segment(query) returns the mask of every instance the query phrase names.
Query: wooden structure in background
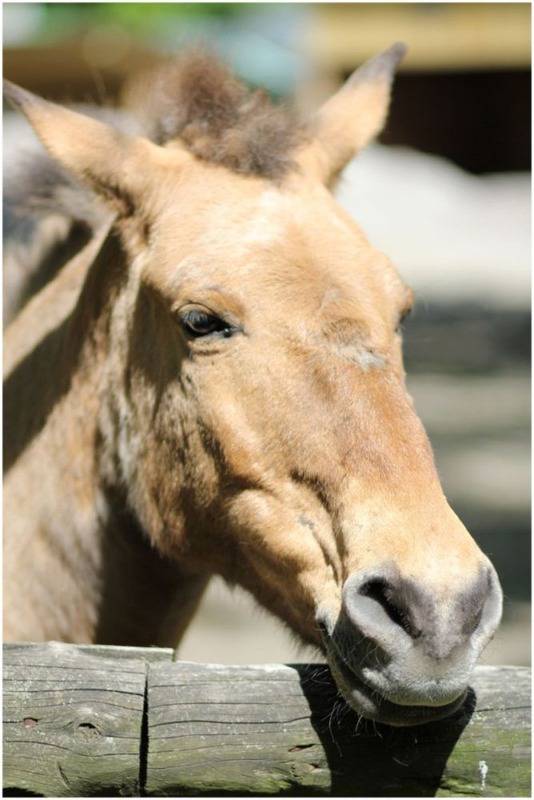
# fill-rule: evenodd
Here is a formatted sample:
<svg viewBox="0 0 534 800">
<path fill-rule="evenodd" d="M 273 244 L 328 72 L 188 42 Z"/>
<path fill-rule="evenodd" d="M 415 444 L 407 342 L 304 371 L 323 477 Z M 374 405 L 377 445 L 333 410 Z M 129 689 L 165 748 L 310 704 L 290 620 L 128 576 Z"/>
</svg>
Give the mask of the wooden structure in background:
<svg viewBox="0 0 534 800">
<path fill-rule="evenodd" d="M 409 48 L 395 81 L 392 109 L 385 132 L 379 139 L 383 144 L 402 145 L 445 157 L 469 172 L 529 171 L 531 158 L 530 66 L 531 60 L 531 7 L 529 3 L 423 3 L 317 3 L 302 33 L 300 48 L 314 66 L 314 78 L 301 87 L 300 104 L 303 109 L 313 109 L 323 100 L 359 65 L 394 41 L 404 41 Z"/>
<path fill-rule="evenodd" d="M 471 694 L 460 713 L 445 721 L 412 728 L 393 728 L 363 722 L 341 702 L 326 665 L 273 665 L 234 667 L 173 661 L 173 650 L 49 644 L 4 645 L 4 796 L 20 796 L 20 792 L 51 796 L 187 796 L 213 794 L 218 796 L 295 794 L 337 796 L 530 796 L 530 669 L 506 667 L 478 667 Z"/>
<path fill-rule="evenodd" d="M 105 103 L 115 101 L 126 78 L 135 73 L 152 67 L 161 60 L 161 55 L 126 34 L 118 39 L 105 37 L 101 34 L 100 44 L 88 36 L 70 39 L 50 46 L 29 46 L 4 49 L 3 68 L 5 77 L 31 91 L 56 101 Z"/>
<path fill-rule="evenodd" d="M 530 68 L 530 3 L 409 3 L 318 3 L 309 5 L 292 46 L 315 66 L 319 80 L 330 77 L 330 84 L 339 82 L 339 76 L 350 71 L 396 40 L 406 41 L 411 49 L 400 70 L 431 72 L 447 70 L 516 69 Z M 82 35 L 45 46 L 7 47 L 4 51 L 4 74 L 11 80 L 39 93 L 76 100 L 101 99 L 104 89 L 107 96 L 113 96 L 127 75 L 153 65 L 162 55 L 122 28 L 100 25 Z M 320 88 L 319 93 L 326 96 L 332 88 Z"/>
<path fill-rule="evenodd" d="M 410 71 L 504 69 L 527 68 L 530 64 L 531 51 L 530 34 L 530 3 L 439 3 L 433 2 L 365 3 L 319 3 L 315 5 L 301 43 L 302 48 L 322 70 L 330 70 L 336 73 L 352 71 L 356 66 L 383 49 L 393 41 L 406 41 L 410 49 L 402 67 Z"/>
</svg>

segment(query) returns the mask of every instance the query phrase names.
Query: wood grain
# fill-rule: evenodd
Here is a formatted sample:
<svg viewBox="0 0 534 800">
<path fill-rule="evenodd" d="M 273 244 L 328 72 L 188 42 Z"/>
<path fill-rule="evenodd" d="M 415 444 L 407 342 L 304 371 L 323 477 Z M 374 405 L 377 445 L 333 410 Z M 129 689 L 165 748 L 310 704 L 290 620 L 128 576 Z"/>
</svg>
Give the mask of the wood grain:
<svg viewBox="0 0 534 800">
<path fill-rule="evenodd" d="M 141 742 L 147 663 L 135 649 L 130 650 L 128 659 L 124 657 L 126 648 L 87 648 L 55 643 L 40 645 L 4 645 L 4 738 L 3 761 L 4 790 L 16 789 L 48 796 L 89 796 L 97 792 L 106 795 L 139 794 Z"/>
<path fill-rule="evenodd" d="M 321 664 L 236 666 L 175 662 L 173 650 L 48 644 L 4 645 L 4 795 L 79 796 L 190 796 L 283 795 L 377 797 L 474 796 L 505 797 L 530 796 L 530 669 L 513 667 L 477 667 L 468 699 L 459 713 L 444 721 L 411 728 L 395 728 L 366 722 L 353 713 L 340 698 L 327 666 Z"/>
<path fill-rule="evenodd" d="M 343 796 L 530 796 L 530 670 L 517 668 L 477 668 L 469 700 L 459 714 L 445 721 L 412 728 L 397 729 L 362 721 L 339 698 L 328 668 L 322 665 L 235 667 L 181 663 L 154 664 L 149 672 L 147 793 L 184 795 L 293 794 Z"/>
</svg>

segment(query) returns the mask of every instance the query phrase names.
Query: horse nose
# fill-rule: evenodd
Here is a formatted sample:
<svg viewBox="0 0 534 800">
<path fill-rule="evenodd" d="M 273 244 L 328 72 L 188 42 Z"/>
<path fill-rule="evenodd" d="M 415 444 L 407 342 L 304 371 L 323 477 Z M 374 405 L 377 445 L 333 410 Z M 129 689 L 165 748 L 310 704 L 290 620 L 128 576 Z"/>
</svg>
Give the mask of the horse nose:
<svg viewBox="0 0 534 800">
<path fill-rule="evenodd" d="M 449 658 L 456 652 L 467 649 L 476 658 L 495 631 L 500 621 L 502 602 L 502 594 L 494 569 L 490 566 L 481 571 L 477 578 L 464 587 L 454 590 L 443 581 L 439 592 L 400 575 L 394 570 L 386 569 L 352 575 L 345 583 L 343 590 L 343 607 L 345 614 L 356 633 L 371 642 L 390 658 L 415 648 L 429 661 L 438 662 Z"/>
</svg>

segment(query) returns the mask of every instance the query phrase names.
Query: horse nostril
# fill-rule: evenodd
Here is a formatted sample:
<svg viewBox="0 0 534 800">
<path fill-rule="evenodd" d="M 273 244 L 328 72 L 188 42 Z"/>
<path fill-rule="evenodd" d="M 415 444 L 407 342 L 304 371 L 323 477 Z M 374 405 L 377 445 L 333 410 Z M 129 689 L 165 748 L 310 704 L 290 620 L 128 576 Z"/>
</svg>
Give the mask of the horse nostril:
<svg viewBox="0 0 534 800">
<path fill-rule="evenodd" d="M 414 640 L 421 636 L 423 624 L 424 604 L 415 586 L 396 575 L 371 575 L 367 574 L 353 576 L 346 581 L 343 591 L 343 608 L 351 624 L 367 637 L 383 643 L 402 633 Z"/>
<path fill-rule="evenodd" d="M 379 571 L 357 573 L 348 578 L 343 589 L 343 609 L 346 621 L 356 633 L 375 643 L 390 654 L 404 652 L 407 647 L 416 646 L 418 650 L 434 660 L 442 660 L 463 649 L 472 653 L 479 653 L 493 634 L 500 620 L 502 595 L 498 580 L 493 570 L 481 571 L 476 580 L 460 592 L 441 593 L 441 598 L 422 585 L 400 575 L 393 569 L 385 568 Z"/>
<path fill-rule="evenodd" d="M 404 630 L 411 638 L 416 639 L 421 635 L 421 631 L 414 623 L 412 615 L 409 609 L 406 605 L 405 599 L 401 597 L 401 593 L 387 580 L 379 578 L 375 578 L 366 582 L 360 587 L 359 592 L 360 596 L 368 597 L 377 602 L 384 610 L 392 622 Z"/>
</svg>

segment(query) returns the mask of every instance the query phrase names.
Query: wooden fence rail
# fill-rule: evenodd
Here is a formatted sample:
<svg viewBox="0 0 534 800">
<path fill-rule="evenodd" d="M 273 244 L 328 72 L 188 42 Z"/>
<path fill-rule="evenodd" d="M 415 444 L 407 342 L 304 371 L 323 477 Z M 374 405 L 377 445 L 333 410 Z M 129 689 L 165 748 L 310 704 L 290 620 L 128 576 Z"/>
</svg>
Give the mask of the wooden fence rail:
<svg viewBox="0 0 534 800">
<path fill-rule="evenodd" d="M 340 701 L 326 665 L 273 665 L 234 667 L 173 661 L 173 650 L 48 644 L 4 645 L 4 796 L 232 796 L 241 795 L 422 796 L 530 796 L 530 669 L 510 667 L 477 667 L 469 697 L 462 710 L 451 719 L 414 728 L 397 729 L 363 722 Z"/>
</svg>

